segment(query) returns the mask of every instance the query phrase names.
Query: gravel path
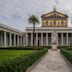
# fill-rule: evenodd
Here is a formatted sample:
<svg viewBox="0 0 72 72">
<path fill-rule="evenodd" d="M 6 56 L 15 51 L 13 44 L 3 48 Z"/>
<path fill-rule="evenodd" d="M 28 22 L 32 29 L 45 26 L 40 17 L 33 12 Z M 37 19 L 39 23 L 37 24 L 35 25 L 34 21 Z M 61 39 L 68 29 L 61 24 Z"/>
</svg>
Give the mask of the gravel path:
<svg viewBox="0 0 72 72">
<path fill-rule="evenodd" d="M 72 68 L 65 59 L 62 55 L 61 55 L 59 50 L 55 51 L 53 51 L 49 50 L 45 57 L 29 72 L 72 72 Z"/>
</svg>

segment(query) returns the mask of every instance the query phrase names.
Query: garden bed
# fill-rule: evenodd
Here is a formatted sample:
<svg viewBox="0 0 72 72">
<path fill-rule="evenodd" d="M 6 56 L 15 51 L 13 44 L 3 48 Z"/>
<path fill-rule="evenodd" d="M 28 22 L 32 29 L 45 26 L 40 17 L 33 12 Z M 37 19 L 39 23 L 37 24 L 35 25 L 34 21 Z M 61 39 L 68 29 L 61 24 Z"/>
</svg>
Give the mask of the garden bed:
<svg viewBox="0 0 72 72">
<path fill-rule="evenodd" d="M 72 46 L 59 46 L 56 48 L 61 49 L 63 48 L 64 49 L 72 49 Z"/>
<path fill-rule="evenodd" d="M 71 49 L 65 48 L 67 49 L 61 49 L 61 53 L 71 62 L 72 65 L 72 47 Z"/>
<path fill-rule="evenodd" d="M 35 62 L 49 50 L 46 48 L 42 48 L 38 50 L 34 50 L 34 52 L 31 52 L 25 55 L 21 54 L 23 55 L 17 57 L 13 59 L 6 60 L 0 63 L 0 72 L 26 72 L 26 71 L 28 68 L 29 67 Z M 20 53 L 22 53 L 21 51 Z M 26 49 L 26 51 L 27 51 L 27 50 Z M 18 52 L 17 51 L 17 53 L 18 53 Z M 23 51 L 23 53 L 24 53 L 24 52 Z M 13 52 L 13 54 L 14 54 L 14 53 Z"/>
</svg>

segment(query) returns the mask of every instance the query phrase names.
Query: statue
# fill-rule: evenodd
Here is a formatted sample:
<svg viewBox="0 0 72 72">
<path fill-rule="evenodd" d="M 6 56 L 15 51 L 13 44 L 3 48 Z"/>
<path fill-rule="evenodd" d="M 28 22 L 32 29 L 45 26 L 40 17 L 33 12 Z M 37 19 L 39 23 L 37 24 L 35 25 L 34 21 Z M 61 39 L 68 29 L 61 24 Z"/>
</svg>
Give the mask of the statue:
<svg viewBox="0 0 72 72">
<path fill-rule="evenodd" d="M 52 44 L 57 44 L 57 34 L 55 30 L 52 35 Z"/>
<path fill-rule="evenodd" d="M 52 50 L 57 50 L 57 34 L 55 30 L 52 35 Z"/>
</svg>

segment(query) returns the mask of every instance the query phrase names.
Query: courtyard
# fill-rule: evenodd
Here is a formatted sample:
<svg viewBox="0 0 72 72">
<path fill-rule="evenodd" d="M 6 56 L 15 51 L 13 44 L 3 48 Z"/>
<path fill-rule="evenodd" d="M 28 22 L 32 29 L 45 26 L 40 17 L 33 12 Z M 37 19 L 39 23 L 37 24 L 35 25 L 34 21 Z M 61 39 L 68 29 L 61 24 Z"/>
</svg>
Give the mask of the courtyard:
<svg viewBox="0 0 72 72">
<path fill-rule="evenodd" d="M 0 72 L 72 72 L 72 15 L 71 17 L 72 13 L 71 14 L 72 7 L 70 3 L 72 3 L 72 1 L 71 0 L 67 1 L 63 0 L 46 0 L 48 1 L 40 0 L 7 0 L 5 1 L 0 1 Z M 33 25 L 30 25 L 31 24 Z M 38 24 L 40 25 L 37 25 Z"/>
</svg>

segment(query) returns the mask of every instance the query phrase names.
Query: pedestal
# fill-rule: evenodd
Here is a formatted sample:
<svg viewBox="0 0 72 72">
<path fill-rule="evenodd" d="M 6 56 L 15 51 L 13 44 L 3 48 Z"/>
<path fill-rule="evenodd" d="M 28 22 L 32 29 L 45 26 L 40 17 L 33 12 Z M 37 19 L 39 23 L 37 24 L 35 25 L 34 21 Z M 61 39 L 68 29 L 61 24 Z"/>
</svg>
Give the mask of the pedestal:
<svg viewBox="0 0 72 72">
<path fill-rule="evenodd" d="M 56 51 L 57 50 L 57 46 L 58 45 L 54 44 L 52 46 L 52 51 Z"/>
</svg>

